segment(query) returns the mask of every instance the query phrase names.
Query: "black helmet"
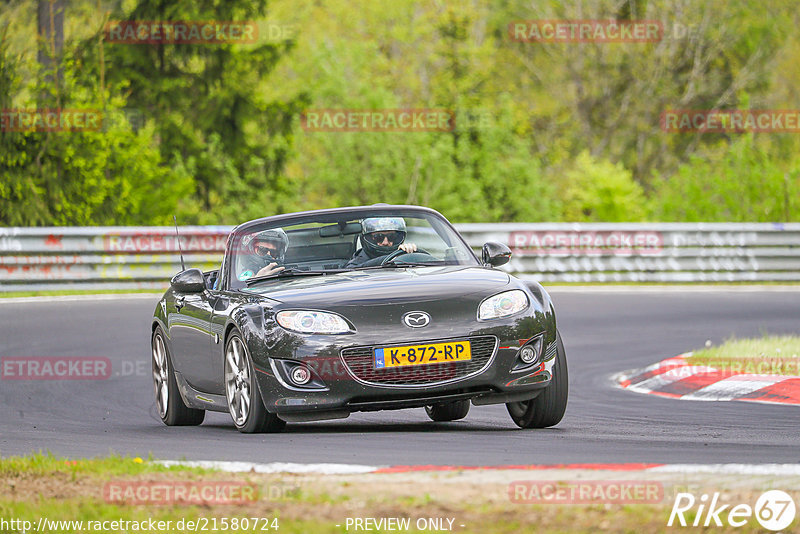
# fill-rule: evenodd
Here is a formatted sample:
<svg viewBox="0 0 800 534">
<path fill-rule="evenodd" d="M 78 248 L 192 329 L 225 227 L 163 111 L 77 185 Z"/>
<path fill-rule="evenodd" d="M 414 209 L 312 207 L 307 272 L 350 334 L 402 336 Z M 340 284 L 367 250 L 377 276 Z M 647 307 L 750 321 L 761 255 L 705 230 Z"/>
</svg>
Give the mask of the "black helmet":
<svg viewBox="0 0 800 534">
<path fill-rule="evenodd" d="M 251 253 L 271 262 L 283 263 L 288 245 L 288 238 L 283 229 L 279 228 L 265 230 L 244 238 L 243 243 Z M 259 245 L 266 244 L 272 244 L 276 249 L 274 254 Z"/>
<path fill-rule="evenodd" d="M 373 258 L 389 254 L 397 250 L 399 246 L 405 240 L 406 232 L 406 225 L 404 219 L 399 217 L 377 217 L 362 220 L 362 233 L 360 237 L 362 247 L 370 258 Z M 386 236 L 392 243 L 386 246 L 379 245 Z"/>
</svg>

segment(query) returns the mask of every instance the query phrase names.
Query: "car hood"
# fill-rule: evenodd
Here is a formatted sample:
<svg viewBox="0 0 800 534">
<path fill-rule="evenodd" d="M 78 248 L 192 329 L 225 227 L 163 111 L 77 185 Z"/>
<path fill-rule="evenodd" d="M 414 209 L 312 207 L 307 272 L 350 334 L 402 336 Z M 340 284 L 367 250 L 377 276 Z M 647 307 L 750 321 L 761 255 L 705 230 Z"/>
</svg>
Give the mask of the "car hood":
<svg viewBox="0 0 800 534">
<path fill-rule="evenodd" d="M 417 267 L 351 271 L 322 276 L 314 276 L 284 279 L 278 279 L 256 285 L 248 290 L 276 301 L 294 306 L 304 306 L 321 307 L 329 309 L 344 306 L 362 306 L 389 305 L 457 298 L 475 294 L 485 295 L 500 291 L 511 282 L 509 275 L 502 271 L 476 267 L 446 266 L 442 267 Z"/>
</svg>

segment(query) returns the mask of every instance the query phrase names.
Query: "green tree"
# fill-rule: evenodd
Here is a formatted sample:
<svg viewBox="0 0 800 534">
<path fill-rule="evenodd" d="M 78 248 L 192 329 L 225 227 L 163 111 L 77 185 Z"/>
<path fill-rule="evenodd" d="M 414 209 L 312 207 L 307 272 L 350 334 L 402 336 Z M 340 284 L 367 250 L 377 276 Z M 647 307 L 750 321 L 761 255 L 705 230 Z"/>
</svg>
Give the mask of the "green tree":
<svg viewBox="0 0 800 534">
<path fill-rule="evenodd" d="M 745 135 L 730 144 L 704 154 L 695 154 L 671 176 L 657 176 L 653 214 L 658 220 L 688 222 L 710 221 L 757 222 L 800 221 L 800 160 L 796 159 L 788 165 L 782 165 L 774 161 L 766 149 L 757 145 L 753 135 Z"/>
<path fill-rule="evenodd" d="M 583 151 L 576 159 L 574 163 L 564 174 L 564 203 L 564 218 L 568 221 L 612 222 L 635 221 L 642 221 L 646 212 L 646 199 L 642 188 L 633 178 L 631 173 L 620 164 L 592 158 L 588 151 Z"/>
<path fill-rule="evenodd" d="M 105 47 L 107 76 L 111 83 L 126 83 L 128 104 L 153 120 L 162 158 L 171 165 L 182 166 L 191 172 L 196 182 L 196 198 L 202 209 L 187 217 L 198 222 L 236 221 L 243 213 L 261 216 L 285 210 L 286 206 L 286 191 L 282 190 L 281 175 L 291 150 L 292 120 L 305 106 L 306 98 L 302 92 L 282 100 L 265 99 L 263 88 L 280 59 L 293 46 L 291 41 L 270 42 L 267 35 L 261 35 L 256 44 L 167 44 L 139 45 L 109 44 Z M 237 21 L 262 19 L 267 16 L 265 0 L 230 0 L 224 3 L 208 0 L 194 2 L 172 3 L 155 0 L 138 0 L 131 11 L 111 13 L 115 18 L 139 20 Z M 87 66 L 93 67 L 97 62 L 89 59 Z"/>
<path fill-rule="evenodd" d="M 60 65 L 65 78 L 57 99 L 63 109 L 93 109 L 102 119 L 102 128 L 95 130 L 61 131 L 15 131 L 10 126 L 0 131 L 0 225 L 80 225 L 153 224 L 166 223 L 179 200 L 191 194 L 193 188 L 192 177 L 163 165 L 158 149 L 153 144 L 153 125 L 134 131 L 125 116 L 123 99 L 115 98 L 105 102 L 105 111 L 93 92 L 85 87 L 76 75 L 76 65 L 69 56 Z M 18 73 L 20 58 L 9 50 L 4 34 L 0 46 L 0 108 L 13 109 L 13 96 L 23 91 Z M 26 109 L 36 108 L 35 104 L 19 106 Z M 33 92 L 38 95 L 45 94 L 42 90 Z"/>
<path fill-rule="evenodd" d="M 306 18 L 297 25 L 316 31 L 303 33 L 297 47 L 279 69 L 283 79 L 292 80 L 299 86 L 311 86 L 312 108 L 380 109 L 385 108 L 432 108 L 453 110 L 456 118 L 452 132 L 298 132 L 298 156 L 287 169 L 288 176 L 302 184 L 301 205 L 316 207 L 381 202 L 413 203 L 432 206 L 456 221 L 552 220 L 561 210 L 553 188 L 544 178 L 541 162 L 531 154 L 530 143 L 520 131 L 526 124 L 509 93 L 486 94 L 486 86 L 495 84 L 492 74 L 495 45 L 485 30 L 486 6 L 422 4 L 415 6 L 400 3 L 379 6 L 362 1 L 358 6 L 297 6 Z"/>
</svg>

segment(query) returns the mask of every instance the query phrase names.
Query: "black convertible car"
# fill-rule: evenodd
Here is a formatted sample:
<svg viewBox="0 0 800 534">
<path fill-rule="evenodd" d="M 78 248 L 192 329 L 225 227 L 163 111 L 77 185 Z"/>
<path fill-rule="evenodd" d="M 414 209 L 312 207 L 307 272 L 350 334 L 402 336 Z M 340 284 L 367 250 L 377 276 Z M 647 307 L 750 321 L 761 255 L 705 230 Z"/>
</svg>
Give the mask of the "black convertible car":
<svg viewBox="0 0 800 534">
<path fill-rule="evenodd" d="M 157 410 L 166 425 L 198 425 L 207 410 L 229 412 L 238 430 L 249 433 L 279 431 L 289 422 L 344 418 L 353 412 L 423 407 L 434 422 L 463 419 L 472 405 L 505 403 L 512 419 L 521 428 L 541 428 L 557 424 L 563 418 L 568 396 L 567 362 L 550 298 L 540 284 L 524 283 L 496 267 L 507 262 L 512 253 L 503 243 L 485 243 L 480 260 L 449 222 L 436 211 L 422 207 L 379 205 L 323 210 L 268 217 L 241 224 L 230 232 L 220 270 L 186 269 L 172 278 L 171 285 L 156 307 L 152 323 L 152 363 Z"/>
</svg>

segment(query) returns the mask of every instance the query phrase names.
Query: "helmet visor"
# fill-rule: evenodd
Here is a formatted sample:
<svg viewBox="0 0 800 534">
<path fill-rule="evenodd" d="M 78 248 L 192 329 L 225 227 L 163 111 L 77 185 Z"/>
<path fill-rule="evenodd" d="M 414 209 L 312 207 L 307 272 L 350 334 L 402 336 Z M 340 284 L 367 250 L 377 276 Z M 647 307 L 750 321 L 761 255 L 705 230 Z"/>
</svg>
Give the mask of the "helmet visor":
<svg viewBox="0 0 800 534">
<path fill-rule="evenodd" d="M 392 246 L 401 244 L 403 241 L 405 236 L 405 232 L 399 231 L 378 231 L 366 234 L 363 236 L 366 240 L 369 243 L 376 246 Z"/>
<path fill-rule="evenodd" d="M 272 260 L 276 260 L 279 255 L 279 253 L 277 245 L 271 242 L 265 241 L 261 241 L 254 243 L 253 249 L 256 255 L 263 258 Z"/>
</svg>

